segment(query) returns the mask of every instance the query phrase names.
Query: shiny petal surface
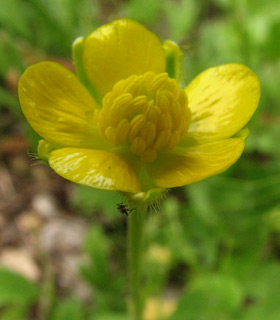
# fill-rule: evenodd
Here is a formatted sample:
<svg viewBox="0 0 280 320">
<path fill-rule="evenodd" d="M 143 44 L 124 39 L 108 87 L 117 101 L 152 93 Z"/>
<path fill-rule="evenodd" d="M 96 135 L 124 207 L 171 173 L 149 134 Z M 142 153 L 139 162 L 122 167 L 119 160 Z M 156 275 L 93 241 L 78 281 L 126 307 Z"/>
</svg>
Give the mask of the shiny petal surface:
<svg viewBox="0 0 280 320">
<path fill-rule="evenodd" d="M 232 138 L 186 148 L 177 151 L 164 154 L 155 161 L 147 166 L 148 171 L 152 181 L 159 187 L 168 188 L 185 185 L 196 182 L 211 176 L 222 172 L 232 165 L 240 156 L 244 147 L 244 139 Z"/>
<path fill-rule="evenodd" d="M 61 146 L 73 146 L 82 147 L 95 146 L 94 141 L 97 141 L 96 136 L 97 133 L 93 126 L 94 122 L 90 123 L 89 120 L 93 115 L 96 105 L 94 100 L 72 72 L 55 62 L 41 62 L 30 67 L 26 70 L 20 79 L 19 84 L 19 97 L 23 113 L 34 130 L 42 137 L 53 144 Z"/>
<path fill-rule="evenodd" d="M 228 64 L 208 69 L 195 78 L 186 89 L 189 101 L 189 107 L 192 113 L 192 122 L 186 138 L 189 136 L 200 142 L 212 141 L 217 139 L 230 137 L 240 130 L 250 119 L 257 107 L 260 96 L 260 87 L 258 77 L 247 67 L 240 64 Z"/>
<path fill-rule="evenodd" d="M 138 180 L 133 170 L 128 162 L 126 162 L 124 158 L 108 151 L 81 149 L 77 148 L 62 148 L 51 152 L 49 159 L 49 166 L 61 176 L 73 182 L 99 189 L 136 193 L 140 191 L 140 188 Z"/>
<path fill-rule="evenodd" d="M 88 76 L 96 89 L 103 95 L 112 89 L 113 85 L 120 80 L 124 79 L 133 74 L 139 75 L 151 70 L 156 73 L 164 72 L 165 68 L 165 55 L 158 37 L 153 33 L 137 22 L 127 19 L 120 19 L 99 28 L 86 38 L 84 45 L 84 51 L 83 58 L 84 66 L 88 73 Z"/>
</svg>

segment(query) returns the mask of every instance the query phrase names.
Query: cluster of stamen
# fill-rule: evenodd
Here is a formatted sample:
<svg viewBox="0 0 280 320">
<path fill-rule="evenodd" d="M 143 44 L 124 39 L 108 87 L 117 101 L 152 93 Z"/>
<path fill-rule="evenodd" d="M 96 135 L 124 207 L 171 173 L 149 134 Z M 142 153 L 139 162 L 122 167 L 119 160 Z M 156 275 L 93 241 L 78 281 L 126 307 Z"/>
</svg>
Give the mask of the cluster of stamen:
<svg viewBox="0 0 280 320">
<path fill-rule="evenodd" d="M 187 97 L 184 90 L 180 89 L 176 80 L 169 78 L 167 73 L 155 74 L 150 71 L 141 76 L 133 75 L 126 79 L 118 82 L 109 93 L 107 93 L 103 99 L 103 108 L 95 111 L 95 120 L 102 136 L 116 146 L 127 146 L 133 154 L 137 155 L 145 162 L 151 162 L 156 159 L 158 151 L 163 150 L 167 151 L 173 149 L 185 135 L 188 129 L 190 120 L 190 112 L 188 106 Z"/>
</svg>

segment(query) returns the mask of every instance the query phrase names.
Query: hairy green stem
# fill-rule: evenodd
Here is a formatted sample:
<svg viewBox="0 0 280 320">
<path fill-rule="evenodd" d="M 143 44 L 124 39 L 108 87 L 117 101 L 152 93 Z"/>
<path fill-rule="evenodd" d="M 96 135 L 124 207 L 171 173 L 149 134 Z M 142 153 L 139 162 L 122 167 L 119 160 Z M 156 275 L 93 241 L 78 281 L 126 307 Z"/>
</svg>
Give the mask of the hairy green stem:
<svg viewBox="0 0 280 320">
<path fill-rule="evenodd" d="M 142 270 L 142 262 L 143 230 L 144 222 L 146 214 L 146 206 L 136 205 L 128 217 L 128 261 L 129 283 L 129 290 L 130 298 L 129 304 L 130 308 L 131 320 L 142 320 L 143 310 L 143 306 L 144 304 L 141 287 L 142 288 L 141 280 Z"/>
</svg>

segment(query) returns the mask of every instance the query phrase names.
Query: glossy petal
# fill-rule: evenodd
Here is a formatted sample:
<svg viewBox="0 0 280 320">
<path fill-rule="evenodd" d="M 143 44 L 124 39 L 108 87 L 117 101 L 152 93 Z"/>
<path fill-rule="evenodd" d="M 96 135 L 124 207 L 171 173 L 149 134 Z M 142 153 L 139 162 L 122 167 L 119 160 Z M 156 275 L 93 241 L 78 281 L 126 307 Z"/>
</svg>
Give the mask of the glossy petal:
<svg viewBox="0 0 280 320">
<path fill-rule="evenodd" d="M 155 161 L 147 166 L 148 171 L 152 181 L 159 187 L 168 188 L 185 185 L 196 182 L 211 176 L 222 172 L 232 165 L 240 156 L 244 147 L 244 139 L 232 138 L 209 143 L 181 149 L 180 151 L 164 154 Z"/>
<path fill-rule="evenodd" d="M 128 162 L 122 157 L 107 151 L 82 149 L 76 148 L 62 148 L 51 152 L 49 159 L 49 166 L 53 169 L 61 176 L 73 182 L 99 189 L 109 190 L 113 190 L 136 193 L 140 191 L 139 182 L 133 170 Z"/>
<path fill-rule="evenodd" d="M 258 78 L 250 69 L 243 65 L 239 64 L 228 64 L 208 69 L 203 72 L 190 83 L 186 90 L 189 101 L 189 107 L 192 113 L 192 123 L 186 138 L 189 136 L 201 142 L 212 141 L 217 139 L 230 137 L 240 130 L 250 119 L 257 107 L 260 96 L 260 87 Z"/>
<path fill-rule="evenodd" d="M 21 77 L 19 83 L 19 97 L 23 113 L 35 131 L 46 140 L 55 145 L 85 147 L 95 146 L 97 132 L 93 126 L 94 122 L 90 123 L 89 120 L 93 115 L 96 104 L 92 97 L 79 81 L 73 73 L 59 64 L 52 62 L 42 62 L 28 68 Z"/>
<path fill-rule="evenodd" d="M 156 73 L 164 72 L 165 68 L 165 55 L 161 45 L 160 41 L 156 35 L 137 22 L 127 19 L 121 19 L 103 26 L 99 28 L 86 38 L 84 45 L 84 53 L 83 57 L 84 65 L 90 79 L 97 90 L 103 95 L 112 89 L 113 85 L 120 80 L 124 79 L 133 74 L 139 75 L 151 70 Z"/>
</svg>

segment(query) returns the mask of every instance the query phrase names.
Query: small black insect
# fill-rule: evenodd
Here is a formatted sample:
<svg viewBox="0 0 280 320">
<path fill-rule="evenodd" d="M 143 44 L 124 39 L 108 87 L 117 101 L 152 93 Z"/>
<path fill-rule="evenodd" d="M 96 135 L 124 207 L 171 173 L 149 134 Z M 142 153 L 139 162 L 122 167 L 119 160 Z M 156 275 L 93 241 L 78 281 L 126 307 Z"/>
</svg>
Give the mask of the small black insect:
<svg viewBox="0 0 280 320">
<path fill-rule="evenodd" d="M 129 211 L 130 212 L 134 209 L 130 208 L 127 208 L 127 205 L 123 204 L 123 202 L 119 203 L 118 202 L 117 207 L 118 211 L 122 214 L 125 214 L 127 216 L 129 215 Z"/>
</svg>

